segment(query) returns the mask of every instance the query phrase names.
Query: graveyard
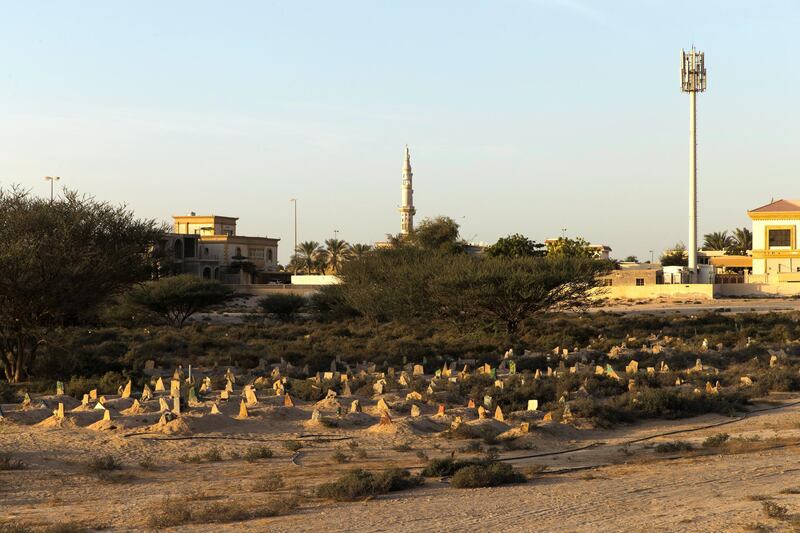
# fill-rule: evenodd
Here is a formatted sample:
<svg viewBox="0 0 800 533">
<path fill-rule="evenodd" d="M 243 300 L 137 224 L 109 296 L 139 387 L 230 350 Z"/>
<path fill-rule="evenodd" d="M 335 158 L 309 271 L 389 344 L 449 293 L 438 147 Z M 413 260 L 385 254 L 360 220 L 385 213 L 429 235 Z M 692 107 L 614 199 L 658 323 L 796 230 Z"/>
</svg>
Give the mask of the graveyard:
<svg viewBox="0 0 800 533">
<path fill-rule="evenodd" d="M 21 385 L 3 392 L 0 409 L 0 531 L 195 530 L 344 531 L 415 530 L 668 531 L 692 525 L 697 531 L 780 530 L 796 526 L 800 429 L 800 352 L 797 313 L 730 314 L 719 312 L 693 316 L 585 313 L 555 315 L 532 329 L 530 348 L 484 349 L 487 340 L 443 342 L 437 355 L 423 338 L 404 355 L 392 351 L 389 339 L 383 357 L 369 356 L 339 328 L 339 355 L 327 351 L 321 339 L 316 353 L 298 359 L 293 341 L 326 327 L 309 322 L 280 326 L 285 345 L 265 357 L 245 356 L 245 345 L 255 342 L 234 325 L 194 324 L 182 334 L 238 337 L 242 362 L 215 354 L 200 357 L 174 350 L 159 356 L 142 347 L 131 368 L 100 381 L 72 376 Z M 357 325 L 351 324 L 350 338 L 359 336 Z M 562 345 L 544 347 L 560 337 Z M 388 325 L 380 335 L 394 335 Z"/>
</svg>

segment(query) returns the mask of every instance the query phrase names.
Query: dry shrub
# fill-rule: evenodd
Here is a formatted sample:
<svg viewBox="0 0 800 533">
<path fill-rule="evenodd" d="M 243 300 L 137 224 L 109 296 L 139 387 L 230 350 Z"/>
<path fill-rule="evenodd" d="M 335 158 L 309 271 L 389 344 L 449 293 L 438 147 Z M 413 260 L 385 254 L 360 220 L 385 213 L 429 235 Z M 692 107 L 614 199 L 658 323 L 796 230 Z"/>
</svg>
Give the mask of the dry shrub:
<svg viewBox="0 0 800 533">
<path fill-rule="evenodd" d="M 788 509 L 784 506 L 778 504 L 772 501 L 762 501 L 762 508 L 763 512 L 767 517 L 778 520 L 784 520 L 788 518 Z"/>
<path fill-rule="evenodd" d="M 515 483 L 522 483 L 526 481 L 526 477 L 514 470 L 511 465 L 504 463 L 491 463 L 483 465 L 474 465 L 463 468 L 455 472 L 450 482 L 451 486 L 458 488 L 468 488 L 489 487 Z"/>
<path fill-rule="evenodd" d="M 346 463 L 350 461 L 350 457 L 341 450 L 336 450 L 330 457 L 333 462 L 340 464 Z"/>
<path fill-rule="evenodd" d="M 282 446 L 287 450 L 293 452 L 299 451 L 303 446 L 303 444 L 299 441 L 283 441 Z"/>
<path fill-rule="evenodd" d="M 684 441 L 674 441 L 672 442 L 667 442 L 656 445 L 654 449 L 656 453 L 671 453 L 689 451 L 693 450 L 693 447 L 691 443 Z"/>
<path fill-rule="evenodd" d="M 168 501 L 158 510 L 149 516 L 148 523 L 151 527 L 158 528 L 172 527 L 189 524 L 224 523 L 236 522 L 288 514 L 296 509 L 299 505 L 298 497 L 290 496 L 273 500 L 264 504 L 260 504 L 233 502 L 218 502 L 202 505 L 190 500 Z"/>
<path fill-rule="evenodd" d="M 255 481 L 252 490 L 256 492 L 269 492 L 278 490 L 284 487 L 284 481 L 281 475 L 275 474 L 276 475 L 264 476 Z"/>
<path fill-rule="evenodd" d="M 107 454 L 90 458 L 87 463 L 87 467 L 89 471 L 94 473 L 114 471 L 122 468 L 122 463 L 114 456 L 110 454 Z"/>
<path fill-rule="evenodd" d="M 360 469 L 354 469 L 332 482 L 323 484 L 318 487 L 316 493 L 318 497 L 340 501 L 353 501 L 391 492 L 409 489 L 422 484 L 424 480 L 419 476 L 412 476 L 408 470 L 392 469 L 379 473 L 373 473 Z"/>
<path fill-rule="evenodd" d="M 14 459 L 13 455 L 10 453 L 3 452 L 5 453 L 0 453 L 0 471 L 20 470 L 26 468 L 26 464 L 20 460 Z"/>
<path fill-rule="evenodd" d="M 729 434 L 725 433 L 718 433 L 705 439 L 702 444 L 703 448 L 716 448 L 726 443 L 730 438 Z"/>
<path fill-rule="evenodd" d="M 273 453 L 271 449 L 265 446 L 253 446 L 248 448 L 244 456 L 246 460 L 252 462 L 261 459 L 267 459 L 272 457 Z"/>
<path fill-rule="evenodd" d="M 224 460 L 220 451 L 217 447 L 213 447 L 206 451 L 195 454 L 184 454 L 178 458 L 179 461 L 185 463 L 218 462 Z"/>
<path fill-rule="evenodd" d="M 452 476 L 454 473 L 463 468 L 479 464 L 477 461 L 461 461 L 450 458 L 436 458 L 430 460 L 422 472 L 422 476 L 427 477 L 441 477 Z"/>
</svg>

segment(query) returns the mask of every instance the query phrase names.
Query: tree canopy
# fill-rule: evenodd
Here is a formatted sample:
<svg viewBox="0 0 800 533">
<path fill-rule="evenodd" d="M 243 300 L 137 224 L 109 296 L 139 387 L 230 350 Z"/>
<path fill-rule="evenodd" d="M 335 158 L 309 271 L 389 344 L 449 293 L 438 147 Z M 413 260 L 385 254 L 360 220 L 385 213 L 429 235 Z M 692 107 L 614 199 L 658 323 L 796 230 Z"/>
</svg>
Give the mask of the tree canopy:
<svg viewBox="0 0 800 533">
<path fill-rule="evenodd" d="M 544 257 L 476 257 L 429 252 L 413 247 L 379 250 L 360 260 L 346 263 L 340 273 L 344 284 L 337 289 L 348 305 L 373 322 L 441 317 L 463 324 L 481 327 L 501 326 L 510 334 L 516 333 L 522 321 L 538 312 L 585 304 L 592 290 L 599 285 L 598 276 L 610 268 L 608 264 L 591 258 L 560 255 Z"/>
<path fill-rule="evenodd" d="M 498 239 L 496 243 L 486 248 L 485 253 L 491 257 L 540 257 L 546 254 L 545 245 L 531 240 L 523 235 L 518 233 Z"/>
<path fill-rule="evenodd" d="M 153 220 L 138 219 L 123 206 L 113 206 L 70 191 L 53 201 L 35 197 L 22 189 L 0 189 L 0 319 L 0 363 L 9 381 L 16 382 L 24 378 L 47 328 L 76 323 L 93 314 L 109 297 L 134 283 L 150 278 L 154 274 L 153 246 L 163 235 L 164 229 Z"/>
<path fill-rule="evenodd" d="M 181 328 L 187 319 L 199 311 L 224 302 L 232 296 L 233 291 L 217 281 L 203 279 L 189 275 L 182 275 L 159 279 L 145 283 L 132 289 L 126 296 L 127 302 L 159 316 L 168 324 Z"/>
</svg>

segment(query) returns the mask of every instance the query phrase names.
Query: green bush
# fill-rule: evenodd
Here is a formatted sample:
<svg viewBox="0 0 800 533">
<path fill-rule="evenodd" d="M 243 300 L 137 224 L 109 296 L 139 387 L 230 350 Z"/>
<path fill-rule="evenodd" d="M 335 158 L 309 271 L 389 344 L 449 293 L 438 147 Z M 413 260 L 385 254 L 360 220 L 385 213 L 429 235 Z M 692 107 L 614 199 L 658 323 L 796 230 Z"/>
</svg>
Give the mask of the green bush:
<svg viewBox="0 0 800 533">
<path fill-rule="evenodd" d="M 295 317 L 307 304 L 306 298 L 302 296 L 294 294 L 271 294 L 262 298 L 257 302 L 259 306 L 264 313 L 274 315 L 281 320 L 286 321 L 292 321 Z"/>
<path fill-rule="evenodd" d="M 718 433 L 705 439 L 701 445 L 705 448 L 714 448 L 718 447 L 722 445 L 729 440 L 730 436 L 726 433 Z"/>
<path fill-rule="evenodd" d="M 373 473 L 360 469 L 354 469 L 332 482 L 323 484 L 318 487 L 316 492 L 318 497 L 340 501 L 352 501 L 390 492 L 404 490 L 422 484 L 422 478 L 418 476 L 412 476 L 407 470 L 397 469 L 391 469 L 381 473 Z"/>
<path fill-rule="evenodd" d="M 421 473 L 423 477 L 444 477 L 453 475 L 454 473 L 463 468 L 476 465 L 478 463 L 474 461 L 460 461 L 450 458 L 442 458 L 438 459 L 431 459 Z"/>
<path fill-rule="evenodd" d="M 693 446 L 689 442 L 683 441 L 675 441 L 673 442 L 668 442 L 659 444 L 655 446 L 655 452 L 660 453 L 672 453 L 685 451 L 689 451 L 693 450 Z"/>
<path fill-rule="evenodd" d="M 525 477 L 521 474 L 515 471 L 511 465 L 504 463 L 490 463 L 483 465 L 473 465 L 462 468 L 455 472 L 450 482 L 451 486 L 458 488 L 466 488 L 489 487 L 515 483 L 521 483 L 525 481 Z"/>
</svg>

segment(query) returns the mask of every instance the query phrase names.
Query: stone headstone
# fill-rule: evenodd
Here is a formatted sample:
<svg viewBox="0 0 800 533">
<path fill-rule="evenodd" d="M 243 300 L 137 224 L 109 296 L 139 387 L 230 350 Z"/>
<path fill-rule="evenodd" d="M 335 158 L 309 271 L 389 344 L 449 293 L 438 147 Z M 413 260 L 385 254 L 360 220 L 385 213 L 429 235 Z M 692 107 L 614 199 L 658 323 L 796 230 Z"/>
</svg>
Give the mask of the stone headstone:
<svg viewBox="0 0 800 533">
<path fill-rule="evenodd" d="M 502 422 L 505 420 L 504 417 L 503 413 L 499 405 L 496 408 L 494 415 L 494 419 Z"/>
<path fill-rule="evenodd" d="M 361 413 L 362 411 L 361 404 L 360 406 L 360 401 L 356 399 L 351 402 L 349 413 Z"/>
<path fill-rule="evenodd" d="M 63 382 L 57 380 L 56 385 L 56 395 L 64 395 L 64 386 Z"/>
<path fill-rule="evenodd" d="M 290 395 L 288 393 L 283 395 L 283 403 L 284 407 L 294 407 L 294 403 Z"/>
<path fill-rule="evenodd" d="M 538 410 L 538 400 L 536 399 L 530 399 L 532 400 L 528 400 L 527 409 L 529 411 L 534 411 Z"/>
<path fill-rule="evenodd" d="M 421 416 L 421 409 L 416 404 L 412 404 L 410 412 L 411 417 L 417 417 Z"/>
<path fill-rule="evenodd" d="M 166 398 L 160 397 L 159 400 L 159 411 L 162 412 L 169 411 L 169 406 L 165 399 Z"/>
<path fill-rule="evenodd" d="M 162 377 L 159 377 L 156 382 L 155 387 L 155 391 L 158 392 L 165 392 L 165 388 Z"/>
<path fill-rule="evenodd" d="M 438 407 L 436 416 L 445 416 L 445 405 L 443 404 L 439 404 Z"/>
<path fill-rule="evenodd" d="M 151 399 L 152 395 L 152 393 L 150 388 L 146 383 L 143 388 L 143 391 L 141 395 L 141 401 L 147 401 Z"/>
<path fill-rule="evenodd" d="M 122 392 L 121 397 L 125 399 L 126 398 L 130 398 L 132 390 L 132 382 L 130 379 L 126 384 Z"/>
<path fill-rule="evenodd" d="M 210 414 L 221 414 L 216 402 L 213 402 L 211 406 Z"/>
<path fill-rule="evenodd" d="M 248 418 L 248 411 L 246 403 L 243 399 L 240 404 L 240 407 L 238 416 L 240 419 L 244 419 Z"/>
<path fill-rule="evenodd" d="M 418 364 L 413 366 L 413 375 L 416 376 L 420 376 L 424 375 L 424 366 Z"/>
</svg>

